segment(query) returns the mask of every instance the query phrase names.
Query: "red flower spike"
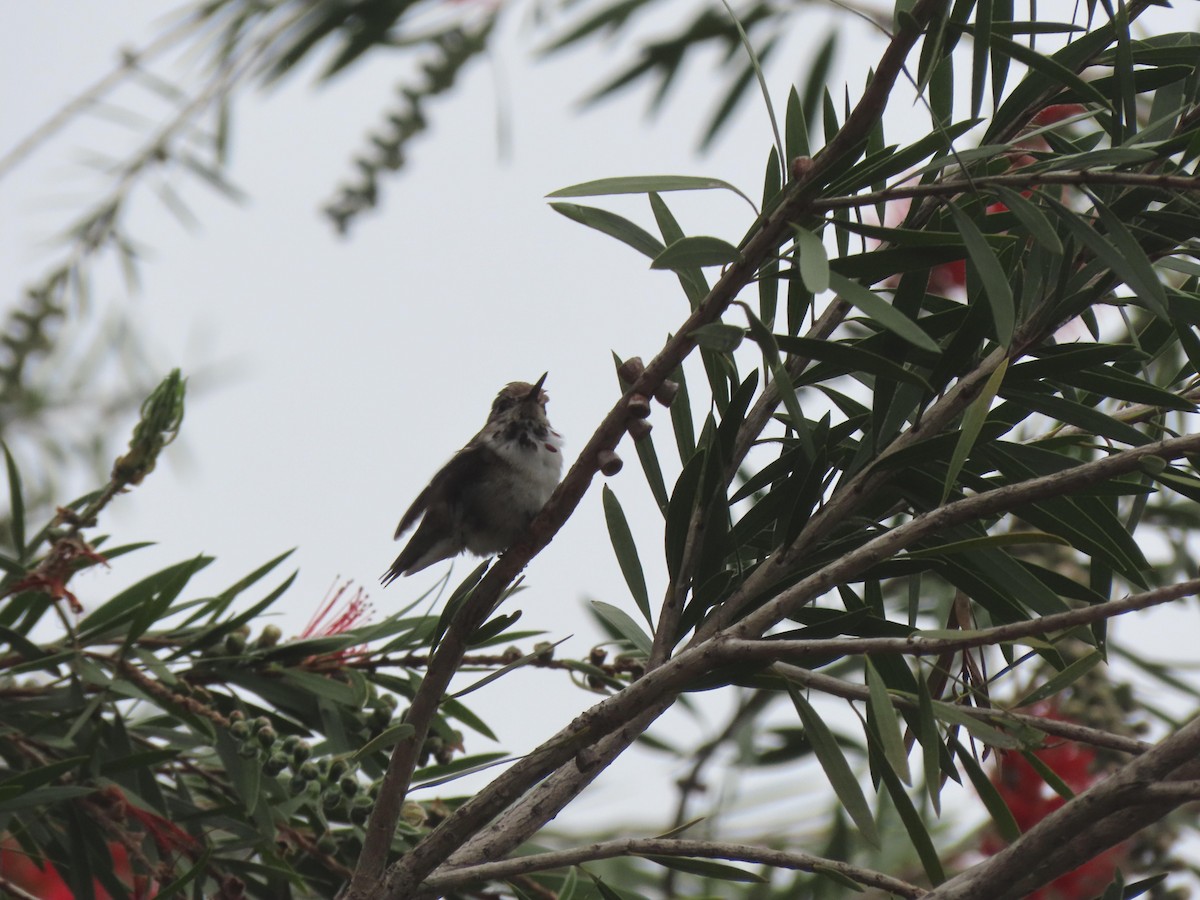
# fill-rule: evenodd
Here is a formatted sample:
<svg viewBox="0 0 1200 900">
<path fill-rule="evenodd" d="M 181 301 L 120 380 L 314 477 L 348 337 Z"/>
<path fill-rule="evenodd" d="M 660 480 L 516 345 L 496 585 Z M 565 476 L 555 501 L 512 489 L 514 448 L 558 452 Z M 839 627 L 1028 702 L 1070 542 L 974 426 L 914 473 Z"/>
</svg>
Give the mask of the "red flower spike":
<svg viewBox="0 0 1200 900">
<path fill-rule="evenodd" d="M 363 589 L 359 586 L 351 598 L 345 602 L 335 616 L 333 610 L 353 582 L 347 582 L 335 590 L 331 589 L 325 600 L 299 635 L 300 639 L 325 636 L 332 636 L 346 632 L 368 618 L 372 608 Z"/>
<path fill-rule="evenodd" d="M 1030 124 L 1039 127 L 1043 127 L 1080 114 L 1086 111 L 1082 104 L 1053 104 L 1038 111 L 1030 121 Z"/>
<path fill-rule="evenodd" d="M 364 590 L 360 587 L 356 588 L 353 595 L 347 600 L 342 599 L 353 583 L 349 581 L 335 589 L 331 588 L 326 598 L 300 634 L 299 639 L 334 636 L 347 632 L 369 620 L 373 608 Z M 363 652 L 364 645 L 314 657 L 309 660 L 335 660 L 344 661 Z"/>
<path fill-rule="evenodd" d="M 997 753 L 997 768 L 991 779 L 1023 833 L 1067 802 L 1045 783 L 1037 770 L 1020 752 L 1008 750 Z M 1082 900 L 1093 897 L 1109 884 L 1117 868 L 1125 859 L 1128 844 L 1119 844 L 1029 895 L 1030 900 Z M 1085 791 L 1104 777 L 1097 769 L 1095 753 L 1091 748 L 1069 741 L 1057 741 L 1032 752 L 1036 757 L 1049 768 L 1075 793 Z M 995 833 L 988 833 L 981 839 L 980 852 L 992 856 L 1004 848 L 1004 843 Z M 1044 718 L 1067 721 L 1052 703 L 1042 703 L 1029 711 Z"/>
<path fill-rule="evenodd" d="M 13 884 L 42 900 L 75 900 L 75 896 L 53 864 L 45 860 L 40 866 L 11 838 L 6 838 L 0 845 L 0 874 Z M 108 847 L 113 863 L 113 873 L 124 883 L 131 886 L 134 900 L 150 900 L 157 895 L 157 883 L 140 876 L 133 876 L 126 847 L 117 842 L 109 842 Z M 93 893 L 96 900 L 112 900 L 111 896 L 100 884 L 98 880 L 93 879 Z"/>
</svg>

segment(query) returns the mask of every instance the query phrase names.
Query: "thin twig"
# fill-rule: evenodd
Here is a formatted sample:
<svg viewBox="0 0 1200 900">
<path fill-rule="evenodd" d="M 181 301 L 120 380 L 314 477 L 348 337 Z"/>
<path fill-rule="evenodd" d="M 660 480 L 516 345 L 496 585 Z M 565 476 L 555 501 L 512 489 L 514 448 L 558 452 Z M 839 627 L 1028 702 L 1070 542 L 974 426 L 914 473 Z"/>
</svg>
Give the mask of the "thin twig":
<svg viewBox="0 0 1200 900">
<path fill-rule="evenodd" d="M 0 874 L 0 892 L 7 896 L 11 896 L 17 900 L 40 900 L 42 899 L 26 891 L 4 875 Z"/>
<path fill-rule="evenodd" d="M 190 22 L 185 21 L 163 33 L 141 49 L 122 51 L 120 61 L 113 69 L 78 94 L 21 140 L 0 158 L 0 181 L 12 171 L 40 145 L 47 141 L 79 115 L 96 104 L 101 98 L 149 60 L 167 49 L 183 36 L 190 26 Z"/>
<path fill-rule="evenodd" d="M 835 872 L 859 884 L 883 890 L 900 897 L 917 898 L 926 895 L 924 889 L 885 874 L 844 862 L 803 853 L 744 844 L 681 839 L 649 838 L 602 842 L 566 850 L 543 853 L 442 872 L 429 878 L 423 886 L 431 893 L 457 889 L 475 883 L 508 879 L 515 875 L 567 867 L 595 860 L 629 856 L 668 856 L 730 860 L 757 863 L 780 868 L 810 872 L 824 870 Z"/>
<path fill-rule="evenodd" d="M 999 709 L 960 705 L 956 707 L 959 712 L 970 717 L 995 726 L 1019 724 L 1061 739 L 1082 743 L 1118 752 L 1138 755 L 1152 748 L 1153 744 L 1080 724 Z M 771 668 L 788 680 L 821 693 L 849 700 L 866 702 L 869 698 L 869 689 L 866 685 L 853 683 L 786 663 L 777 663 Z M 898 707 L 917 711 L 920 704 L 902 696 L 893 696 L 892 701 Z"/>
<path fill-rule="evenodd" d="M 1065 185 L 1072 186 L 1099 184 L 1157 188 L 1166 192 L 1182 192 L 1200 191 L 1200 177 L 1134 172 L 1089 170 L 1058 170 L 1050 172 L 1012 172 L 998 175 L 973 177 L 971 181 L 957 180 L 925 184 L 900 184 L 877 191 L 838 197 L 828 197 L 814 201 L 812 205 L 815 210 L 832 210 L 870 206 L 902 199 L 955 196 L 965 194 L 976 194 L 985 189 L 996 186 L 1024 188 L 1046 185 Z"/>
<path fill-rule="evenodd" d="M 907 637 L 814 639 L 810 640 L 766 639 L 754 640 L 724 639 L 725 645 L 749 659 L 791 659 L 832 654 L 840 657 L 867 654 L 897 654 L 921 656 L 961 651 L 977 647 L 996 645 L 1025 638 L 1063 632 L 1110 619 L 1123 614 L 1160 605 L 1200 593 L 1200 577 L 1147 591 L 1124 598 L 1012 623 L 965 632 L 955 637 L 930 637 L 915 633 Z"/>
</svg>

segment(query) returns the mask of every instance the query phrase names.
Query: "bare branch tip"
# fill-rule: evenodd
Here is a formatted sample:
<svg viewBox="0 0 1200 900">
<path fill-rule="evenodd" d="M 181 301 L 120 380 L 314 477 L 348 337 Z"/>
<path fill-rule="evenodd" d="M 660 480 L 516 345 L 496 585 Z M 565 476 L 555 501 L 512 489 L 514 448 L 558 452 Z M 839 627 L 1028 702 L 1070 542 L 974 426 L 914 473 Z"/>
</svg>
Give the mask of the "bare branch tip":
<svg viewBox="0 0 1200 900">
<path fill-rule="evenodd" d="M 621 380 L 629 384 L 633 383 L 643 374 L 645 367 L 641 357 L 634 356 L 626 360 L 618 369 L 618 375 Z"/>
<path fill-rule="evenodd" d="M 612 477 L 619 473 L 623 467 L 623 462 L 619 456 L 611 450 L 600 450 L 597 455 L 597 463 L 600 470 L 605 476 Z"/>
<path fill-rule="evenodd" d="M 627 410 L 630 415 L 636 419 L 645 419 L 649 417 L 651 411 L 648 397 L 642 394 L 635 393 L 631 394 L 627 402 Z"/>
<path fill-rule="evenodd" d="M 679 391 L 679 383 L 665 379 L 656 391 L 654 395 L 655 400 L 665 407 L 670 407 L 674 401 Z"/>
</svg>

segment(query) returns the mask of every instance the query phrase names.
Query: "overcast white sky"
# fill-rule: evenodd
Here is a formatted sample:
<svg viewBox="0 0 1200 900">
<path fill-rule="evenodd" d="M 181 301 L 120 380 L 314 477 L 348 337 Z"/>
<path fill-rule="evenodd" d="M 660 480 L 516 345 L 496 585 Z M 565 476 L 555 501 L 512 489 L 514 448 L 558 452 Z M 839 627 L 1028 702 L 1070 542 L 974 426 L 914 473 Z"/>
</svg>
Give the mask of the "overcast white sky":
<svg viewBox="0 0 1200 900">
<path fill-rule="evenodd" d="M 76 581 L 80 599 L 92 605 L 143 574 L 202 552 L 218 559 L 194 584 L 217 591 L 290 546 L 301 574 L 280 608 L 284 633 L 298 632 L 337 575 L 363 583 L 383 616 L 431 585 L 442 572 L 439 566 L 380 591 L 376 582 L 399 548 L 390 540 L 398 517 L 433 472 L 481 426 L 494 393 L 509 380 L 532 380 L 548 369 L 551 423 L 566 436 L 567 463 L 617 396 L 610 354 L 652 356 L 687 310 L 673 275 L 649 272 L 644 257 L 551 211 L 542 197 L 555 188 L 604 176 L 664 173 L 723 177 L 757 197 L 771 133 L 760 102 L 748 104 L 709 157 L 698 158 L 693 150 L 720 88 L 695 65 L 659 120 L 647 122 L 642 90 L 578 115 L 574 103 L 631 55 L 614 45 L 533 64 L 530 49 L 550 33 L 530 28 L 527 4 L 509 14 L 489 60 L 472 66 L 458 89 L 427 107 L 433 129 L 411 145 L 407 172 L 384 183 L 384 206 L 339 240 L 319 213 L 402 79 L 414 77 L 409 62 L 380 54 L 329 86 L 315 87 L 311 72 L 271 92 L 246 94 L 236 108 L 231 177 L 250 197 L 241 207 L 193 185 L 183 192 L 201 226 L 188 232 L 150 196 L 139 198 L 132 229 L 148 249 L 142 289 L 129 308 L 158 368 L 224 375 L 197 379 L 180 440 L 144 485 L 113 504 L 105 522 L 119 543 L 152 538 L 160 544 Z M 119 48 L 147 44 L 169 4 L 150 1 L 6 3 L 0 37 L 0 154 L 113 66 Z M 106 183 L 80 161 L 92 151 L 120 154 L 131 146 L 128 128 L 89 116 L 0 183 L 0 266 L 8 291 L 37 279 L 57 252 L 48 243 L 69 213 Z M 528 571 L 523 626 L 546 628 L 552 641 L 574 633 L 560 653 L 584 657 L 597 634 L 582 606 L 591 597 L 634 610 L 608 544 L 596 484 L 575 517 Z M 596 698 L 536 672 L 515 674 L 490 689 L 483 710 L 507 749 L 521 753 Z M 624 443 L 625 472 L 608 481 L 625 506 L 643 550 L 653 596 L 662 589 L 660 518 L 649 501 L 633 449 Z M 737 240 L 750 222 L 747 206 L 729 194 L 670 197 L 687 230 Z M 814 9 L 804 35 L 775 53 L 773 90 L 781 101 L 791 80 L 805 71 L 804 50 L 827 35 L 831 14 Z M 862 23 L 841 17 L 843 75 L 855 96 L 879 42 Z M 635 763 L 618 766 L 596 791 L 598 808 L 629 813 L 623 781 L 634 777 Z M 511 127 L 512 156 L 500 160 L 495 139 L 498 95 Z M 95 286 L 97 303 L 126 303 L 118 278 L 106 276 Z M 673 445 L 666 411 L 653 413 L 664 460 Z M 647 220 L 643 198 L 604 204 Z M 671 769 L 639 767 L 670 796 Z M 120 102 L 140 110 L 138 94 L 123 93 Z M 685 716 L 669 726 L 695 733 Z M 471 752 L 493 749 L 475 738 Z"/>
</svg>

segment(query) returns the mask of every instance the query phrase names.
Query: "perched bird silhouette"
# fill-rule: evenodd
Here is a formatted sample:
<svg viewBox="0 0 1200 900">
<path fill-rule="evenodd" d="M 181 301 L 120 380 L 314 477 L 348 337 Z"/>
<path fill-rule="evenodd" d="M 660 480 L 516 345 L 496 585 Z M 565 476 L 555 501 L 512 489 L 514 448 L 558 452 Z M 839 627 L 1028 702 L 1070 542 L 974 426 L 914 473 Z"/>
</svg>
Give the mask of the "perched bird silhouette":
<svg viewBox="0 0 1200 900">
<path fill-rule="evenodd" d="M 547 394 L 542 390 L 546 373 L 536 383 L 514 382 L 505 386 L 495 398 L 485 426 L 435 475 L 401 518 L 395 534 L 397 540 L 420 519 L 420 525 L 381 580 L 385 587 L 401 575 L 409 575 L 466 551 L 482 557 L 506 549 L 521 536 L 558 484 L 562 471 L 561 436 L 551 428 L 546 415 Z"/>
</svg>

